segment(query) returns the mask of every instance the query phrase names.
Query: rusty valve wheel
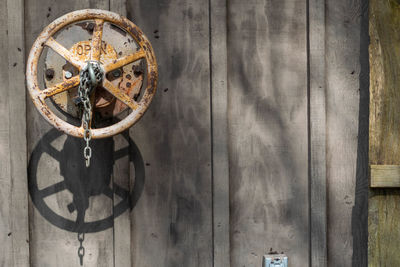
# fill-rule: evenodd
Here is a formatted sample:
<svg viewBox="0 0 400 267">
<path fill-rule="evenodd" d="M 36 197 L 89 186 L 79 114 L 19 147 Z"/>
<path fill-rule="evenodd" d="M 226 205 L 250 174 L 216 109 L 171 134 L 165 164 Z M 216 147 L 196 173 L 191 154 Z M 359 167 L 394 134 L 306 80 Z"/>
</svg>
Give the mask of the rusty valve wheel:
<svg viewBox="0 0 400 267">
<path fill-rule="evenodd" d="M 156 91 L 158 73 L 156 59 L 151 44 L 138 27 L 126 18 L 112 12 L 102 10 L 90 9 L 71 12 L 57 19 L 47 26 L 35 41 L 28 57 L 26 77 L 27 81 L 27 87 L 33 102 L 40 113 L 49 123 L 59 130 L 73 136 L 83 138 L 84 136 L 84 130 L 83 126 L 76 126 L 67 122 L 56 115 L 50 108 L 45 100 L 56 96 L 78 86 L 80 82 L 79 72 L 86 67 L 87 63 L 95 61 L 100 64 L 101 69 L 104 74 L 100 86 L 115 98 L 127 106 L 131 111 L 124 119 L 110 126 L 102 128 L 91 128 L 92 138 L 103 138 L 115 135 L 127 129 L 140 119 L 148 107 Z M 63 81 L 43 89 L 40 88 L 38 81 L 38 61 L 45 47 L 48 47 L 58 54 L 70 64 L 78 70 L 78 74 L 73 76 L 68 72 L 69 77 Z M 146 66 L 146 86 L 141 97 L 138 101 L 123 90 L 110 81 L 107 74 L 120 70 L 127 65 L 140 60 L 145 60 Z M 62 29 L 70 25 L 82 21 L 93 21 L 94 26 L 91 40 L 80 42 L 91 45 L 90 52 L 86 58 L 79 57 L 59 43 L 54 36 Z M 136 43 L 137 49 L 131 53 L 118 58 L 114 58 L 100 61 L 102 55 L 106 50 L 101 46 L 106 45 L 102 39 L 104 22 L 110 23 L 113 27 L 117 27 L 131 36 Z"/>
</svg>

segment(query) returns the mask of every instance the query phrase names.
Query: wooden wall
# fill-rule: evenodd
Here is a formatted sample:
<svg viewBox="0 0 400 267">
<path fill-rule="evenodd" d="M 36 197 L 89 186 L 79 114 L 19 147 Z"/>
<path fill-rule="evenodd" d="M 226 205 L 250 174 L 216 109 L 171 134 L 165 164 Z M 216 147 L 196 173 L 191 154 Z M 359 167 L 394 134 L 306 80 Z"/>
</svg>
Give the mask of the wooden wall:
<svg viewBox="0 0 400 267">
<path fill-rule="evenodd" d="M 262 256 L 271 250 L 288 254 L 290 266 L 367 266 L 368 74 L 368 0 L 302 0 L 200 1 L 190 0 L 106 1 L 1 0 L 4 8 L 0 10 L 0 46 L 1 60 L 0 137 L 0 242 L 5 246 L 0 251 L 0 266 L 79 266 L 77 232 L 84 232 L 85 266 L 222 266 L 261 266 Z M 24 88 L 24 63 L 33 42 L 44 27 L 56 18 L 68 12 L 85 8 L 100 8 L 124 14 L 142 29 L 153 45 L 159 67 L 158 91 L 146 115 L 125 134 L 94 143 L 98 171 L 87 173 L 75 165 L 74 155 L 81 153 L 80 141 L 56 132 L 43 120 L 32 104 Z M 99 179 L 106 179 L 111 190 L 90 198 L 85 217 L 86 222 L 106 218 L 101 224 L 72 224 L 66 219 L 77 218 L 77 206 L 71 213 L 67 208 L 74 200 L 71 193 L 62 186 L 66 175 L 88 180 L 95 187 Z M 131 212 L 124 202 L 129 191 L 132 202 Z"/>
<path fill-rule="evenodd" d="M 307 113 L 307 56 L 306 1 L 228 1 L 228 80 L 230 171 L 231 266 L 258 266 L 263 253 L 273 250 L 283 251 L 290 255 L 290 263 L 301 262 L 305 265 L 309 265 L 309 240 L 308 166 Z"/>
<path fill-rule="evenodd" d="M 399 58 L 400 54 L 398 48 L 399 42 L 396 37 L 399 31 L 400 6 L 398 1 L 380 1 L 370 0 L 370 17 L 369 30 L 371 38 L 370 55 L 371 72 L 370 79 L 370 107 L 369 164 L 374 165 L 400 165 L 400 156 L 399 152 L 400 144 L 399 139 L 400 129 L 399 125 L 400 119 L 398 115 L 400 110 L 398 104 L 400 97 L 398 89 Z M 370 266 L 396 266 L 400 264 L 400 258 L 397 252 L 400 242 L 398 203 L 400 199 L 400 192 L 397 187 L 391 188 L 371 188 L 369 196 L 368 231 L 368 260 Z"/>
<path fill-rule="evenodd" d="M 368 165 L 368 130 L 369 82 L 368 49 L 369 42 L 368 27 L 368 1 L 363 0 L 349 1 L 330 1 L 326 2 L 326 90 L 327 123 L 326 127 L 327 145 L 327 156 L 328 224 L 328 261 L 333 266 L 367 266 L 367 241 Z"/>
<path fill-rule="evenodd" d="M 143 157 L 147 163 L 145 188 L 136 208 L 132 211 L 132 266 L 212 266 L 213 262 L 212 218 L 211 141 L 210 76 L 208 12 L 208 2 L 194 0 L 186 1 L 150 1 L 129 1 L 127 7 L 128 16 L 146 33 L 155 50 L 159 69 L 158 91 L 149 111 L 136 127 L 130 128 L 131 135 L 140 147 Z"/>
</svg>

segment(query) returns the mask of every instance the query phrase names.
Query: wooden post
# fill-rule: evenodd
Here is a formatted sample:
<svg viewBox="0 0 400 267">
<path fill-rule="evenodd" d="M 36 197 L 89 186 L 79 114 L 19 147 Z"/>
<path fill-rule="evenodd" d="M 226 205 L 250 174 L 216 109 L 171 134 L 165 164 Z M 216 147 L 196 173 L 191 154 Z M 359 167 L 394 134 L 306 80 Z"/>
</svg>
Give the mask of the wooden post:
<svg viewBox="0 0 400 267">
<path fill-rule="evenodd" d="M 386 178 L 392 175 L 396 168 L 391 167 L 392 173 L 388 173 L 388 168 L 371 165 L 400 165 L 400 82 L 399 78 L 400 70 L 400 41 L 398 37 L 400 33 L 400 5 L 398 1 L 392 0 L 388 1 L 370 0 L 370 23 L 370 112 L 369 145 L 369 163 L 371 167 L 371 185 L 375 186 L 377 182 L 382 181 L 382 171 Z M 400 266 L 400 256 L 398 252 L 400 245 L 400 191 L 396 189 L 375 189 L 371 188 L 369 197 L 368 228 L 369 233 L 368 242 L 368 258 L 369 266 Z"/>
</svg>

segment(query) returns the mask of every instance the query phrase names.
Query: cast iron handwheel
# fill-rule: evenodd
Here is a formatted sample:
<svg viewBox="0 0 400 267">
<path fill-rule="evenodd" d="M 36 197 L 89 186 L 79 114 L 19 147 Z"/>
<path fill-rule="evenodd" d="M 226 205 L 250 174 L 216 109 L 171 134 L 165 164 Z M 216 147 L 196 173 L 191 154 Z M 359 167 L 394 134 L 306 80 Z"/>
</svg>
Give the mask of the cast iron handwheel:
<svg viewBox="0 0 400 267">
<path fill-rule="evenodd" d="M 147 67 L 147 86 L 141 99 L 138 103 L 121 90 L 113 85 L 104 75 L 102 87 L 125 104 L 131 109 L 131 113 L 125 118 L 117 123 L 107 127 L 101 128 L 91 129 L 92 138 L 103 138 L 115 135 L 127 129 L 140 119 L 148 107 L 156 91 L 157 81 L 158 76 L 156 59 L 151 44 L 138 27 L 126 18 L 112 12 L 94 9 L 86 9 L 69 13 L 57 19 L 47 26 L 35 41 L 28 57 L 26 77 L 28 90 L 35 106 L 43 117 L 52 125 L 59 130 L 73 136 L 83 138 L 84 134 L 84 130 L 82 126 L 78 127 L 67 122 L 56 116 L 46 103 L 45 99 L 78 86 L 80 81 L 79 74 L 68 80 L 42 90 L 39 87 L 37 74 L 39 58 L 45 46 L 52 49 L 80 71 L 86 64 L 86 62 L 81 61 L 52 37 L 61 29 L 75 22 L 86 20 L 95 20 L 95 26 L 93 31 L 91 60 L 99 61 L 101 53 L 101 49 L 103 26 L 104 22 L 109 22 L 121 28 L 134 38 L 139 47 L 138 51 L 108 63 L 101 66 L 105 74 L 141 59 L 145 59 Z"/>
</svg>

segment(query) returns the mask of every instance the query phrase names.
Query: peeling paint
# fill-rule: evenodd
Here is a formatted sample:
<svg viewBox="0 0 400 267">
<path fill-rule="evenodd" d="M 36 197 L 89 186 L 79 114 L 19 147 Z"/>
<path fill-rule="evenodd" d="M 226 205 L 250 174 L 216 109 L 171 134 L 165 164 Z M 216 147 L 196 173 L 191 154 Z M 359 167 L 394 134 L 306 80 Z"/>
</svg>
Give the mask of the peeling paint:
<svg viewBox="0 0 400 267">
<path fill-rule="evenodd" d="M 107 72 L 117 69 L 140 59 L 146 60 L 147 70 L 147 86 L 142 97 L 139 102 L 135 102 L 128 94 L 116 86 L 110 87 L 110 82 L 105 78 L 102 85 L 117 98 L 132 108 L 132 111 L 127 117 L 115 124 L 107 127 L 92 129 L 92 138 L 105 138 L 119 133 L 130 127 L 139 120 L 147 109 L 156 91 L 158 73 L 156 59 L 151 44 L 138 27 L 126 18 L 112 12 L 102 10 L 90 9 L 85 9 L 69 13 L 57 19 L 47 26 L 38 37 L 34 43 L 30 52 L 27 62 L 27 69 L 26 73 L 28 90 L 32 100 L 36 107 L 44 118 L 56 128 L 70 135 L 83 138 L 83 128 L 72 125 L 58 117 L 53 113 L 44 101 L 46 98 L 65 91 L 76 86 L 79 81 L 79 77 L 74 77 L 52 88 L 48 88 L 41 90 L 38 85 L 37 71 L 39 58 L 43 51 L 44 46 L 48 46 L 80 70 L 86 63 L 68 50 L 56 42 L 52 37 L 60 30 L 73 23 L 86 20 L 94 20 L 96 23 L 93 32 L 95 47 L 94 60 L 100 60 L 101 54 L 101 33 L 103 22 L 109 22 L 122 29 L 132 36 L 139 46 L 139 50 L 131 54 L 113 61 L 112 63 L 102 64 L 103 69 Z"/>
</svg>

